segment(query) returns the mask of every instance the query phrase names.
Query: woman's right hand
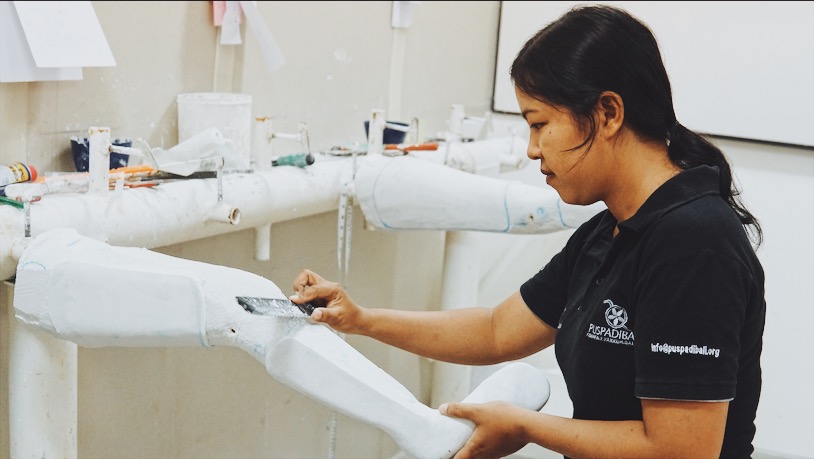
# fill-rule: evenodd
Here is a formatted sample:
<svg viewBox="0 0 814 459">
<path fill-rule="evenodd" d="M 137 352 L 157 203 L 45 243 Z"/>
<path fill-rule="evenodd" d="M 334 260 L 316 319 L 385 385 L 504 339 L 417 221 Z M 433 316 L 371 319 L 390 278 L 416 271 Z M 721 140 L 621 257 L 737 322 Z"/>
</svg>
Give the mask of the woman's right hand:
<svg viewBox="0 0 814 459">
<path fill-rule="evenodd" d="M 328 281 L 311 270 L 306 269 L 296 276 L 293 285 L 294 294 L 289 297 L 292 302 L 299 304 L 308 302 L 317 307 L 311 314 L 311 319 L 317 322 L 327 324 L 337 331 L 344 333 L 357 334 L 362 330 L 363 324 L 364 308 L 357 305 L 337 282 Z"/>
</svg>

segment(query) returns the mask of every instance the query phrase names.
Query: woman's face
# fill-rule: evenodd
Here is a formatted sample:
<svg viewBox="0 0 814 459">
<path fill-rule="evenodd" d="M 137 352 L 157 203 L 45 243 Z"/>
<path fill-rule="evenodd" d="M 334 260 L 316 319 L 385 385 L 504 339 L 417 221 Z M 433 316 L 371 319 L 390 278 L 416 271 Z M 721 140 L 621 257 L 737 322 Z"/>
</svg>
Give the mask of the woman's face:
<svg viewBox="0 0 814 459">
<path fill-rule="evenodd" d="M 527 155 L 531 160 L 540 160 L 540 170 L 546 177 L 546 183 L 554 188 L 566 203 L 573 204 L 587 205 L 601 200 L 602 179 L 604 175 L 598 160 L 602 157 L 597 150 L 603 148 L 595 141 L 593 146 L 589 144 L 575 150 L 571 150 L 585 141 L 586 133 L 582 132 L 569 112 L 535 99 L 516 89 L 516 96 L 523 116 L 530 128 L 530 137 Z"/>
</svg>

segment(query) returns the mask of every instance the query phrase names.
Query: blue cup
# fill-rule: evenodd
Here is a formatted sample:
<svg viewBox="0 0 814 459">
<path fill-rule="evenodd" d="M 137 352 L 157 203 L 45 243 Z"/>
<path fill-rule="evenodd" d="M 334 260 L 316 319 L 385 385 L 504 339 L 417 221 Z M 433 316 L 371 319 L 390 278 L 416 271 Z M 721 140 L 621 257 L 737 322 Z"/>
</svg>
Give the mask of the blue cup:
<svg viewBox="0 0 814 459">
<path fill-rule="evenodd" d="M 383 133 L 383 144 L 400 144 L 404 142 L 407 132 L 385 126 Z M 406 123 L 394 121 L 385 121 L 388 124 L 403 126 L 409 128 L 409 123 Z M 365 132 L 366 138 L 369 138 L 369 120 L 364 122 Z"/>
<path fill-rule="evenodd" d="M 80 139 L 76 137 L 71 137 L 71 148 L 74 164 L 77 172 L 88 172 L 89 168 L 89 138 L 84 138 Z M 109 169 L 114 169 L 127 166 L 129 161 L 129 155 L 111 152 L 109 155 L 110 160 Z M 132 139 L 129 138 L 113 139 L 112 144 L 116 146 L 132 147 Z"/>
</svg>

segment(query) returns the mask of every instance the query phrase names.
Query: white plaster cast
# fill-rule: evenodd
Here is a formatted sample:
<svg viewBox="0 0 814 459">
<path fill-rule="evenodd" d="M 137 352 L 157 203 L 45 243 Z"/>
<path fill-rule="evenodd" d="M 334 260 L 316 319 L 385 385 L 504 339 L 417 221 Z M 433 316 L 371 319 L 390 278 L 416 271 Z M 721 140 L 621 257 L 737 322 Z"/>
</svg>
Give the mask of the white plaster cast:
<svg viewBox="0 0 814 459">
<path fill-rule="evenodd" d="M 605 207 L 600 203 L 589 206 L 578 206 L 564 203 L 553 188 L 533 186 L 520 182 L 476 175 L 441 165 L 404 156 L 395 158 L 369 157 L 360 165 L 354 180 L 357 200 L 368 222 L 376 228 L 394 230 L 424 229 L 429 230 L 465 230 L 523 234 L 547 233 L 575 228 Z"/>
<path fill-rule="evenodd" d="M 14 303 L 16 317 L 22 322 L 83 346 L 204 346 L 221 345 L 239 347 L 261 362 L 273 378 L 346 415 L 377 426 L 388 433 L 407 455 L 422 459 L 449 458 L 462 447 L 474 429 L 470 422 L 444 416 L 417 400 L 410 391 L 348 344 L 327 327 L 295 313 L 278 316 L 262 316 L 248 313 L 236 301 L 237 296 L 285 298 L 281 290 L 269 279 L 241 270 L 173 257 L 144 249 L 112 246 L 83 236 L 71 229 L 56 229 L 36 237 L 23 253 L 17 269 Z M 528 409 L 540 410 L 549 397 L 549 384 L 543 373 L 527 363 L 515 362 L 505 367 L 486 380 L 463 401 L 477 403 L 493 400 L 503 400 Z"/>
</svg>

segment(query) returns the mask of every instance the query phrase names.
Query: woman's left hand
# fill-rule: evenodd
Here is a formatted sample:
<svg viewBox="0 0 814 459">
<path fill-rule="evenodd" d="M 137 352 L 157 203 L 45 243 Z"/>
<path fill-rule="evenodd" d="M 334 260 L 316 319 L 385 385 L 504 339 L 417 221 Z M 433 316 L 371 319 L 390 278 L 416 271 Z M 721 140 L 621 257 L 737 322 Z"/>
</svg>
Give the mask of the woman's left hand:
<svg viewBox="0 0 814 459">
<path fill-rule="evenodd" d="M 522 422 L 525 413 L 529 411 L 506 402 L 491 402 L 482 404 L 456 403 L 449 402 L 440 406 L 439 410 L 442 414 L 452 417 L 467 419 L 475 423 L 475 430 L 470 438 L 453 459 L 490 459 L 504 457 L 517 451 L 527 444 L 526 430 Z"/>
</svg>

